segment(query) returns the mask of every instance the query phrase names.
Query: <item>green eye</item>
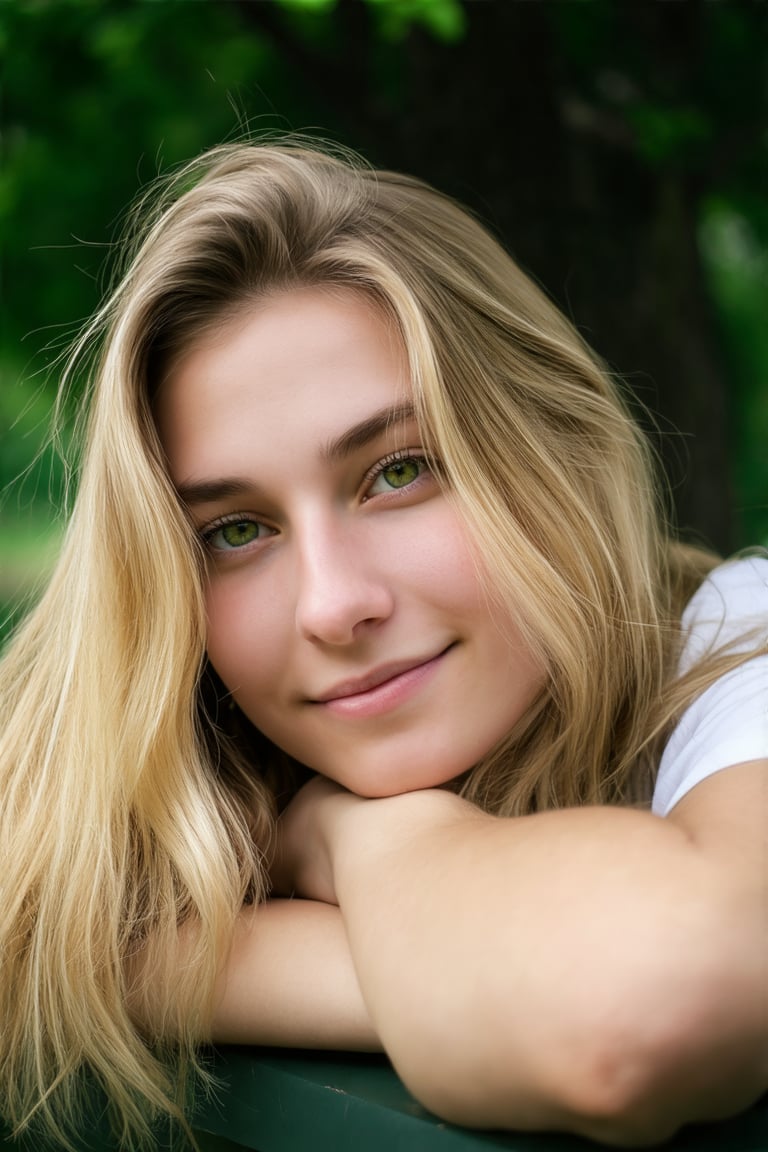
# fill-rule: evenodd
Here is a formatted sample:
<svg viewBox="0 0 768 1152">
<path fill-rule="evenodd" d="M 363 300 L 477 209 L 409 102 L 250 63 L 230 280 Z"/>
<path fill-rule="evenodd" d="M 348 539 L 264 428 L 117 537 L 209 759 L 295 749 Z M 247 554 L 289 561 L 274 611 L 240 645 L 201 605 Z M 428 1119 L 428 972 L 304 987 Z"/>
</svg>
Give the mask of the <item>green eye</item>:
<svg viewBox="0 0 768 1152">
<path fill-rule="evenodd" d="M 257 538 L 259 534 L 259 525 L 252 521 L 241 521 L 243 522 L 232 523 L 224 525 L 221 529 L 221 535 L 223 539 L 229 547 L 238 547 L 248 543 Z"/>
<path fill-rule="evenodd" d="M 205 540 L 214 551 L 228 551 L 240 549 L 267 534 L 267 528 L 256 520 L 238 520 L 221 524 L 205 534 Z"/>
<path fill-rule="evenodd" d="M 368 481 L 367 497 L 372 497 L 406 489 L 421 479 L 425 472 L 429 472 L 429 466 L 424 458 L 416 455 L 412 456 L 403 455 L 382 460 L 373 471 Z"/>
<path fill-rule="evenodd" d="M 381 476 L 390 487 L 397 489 L 405 487 L 417 479 L 421 472 L 422 462 L 415 459 L 407 459 L 393 463 L 381 471 Z"/>
</svg>

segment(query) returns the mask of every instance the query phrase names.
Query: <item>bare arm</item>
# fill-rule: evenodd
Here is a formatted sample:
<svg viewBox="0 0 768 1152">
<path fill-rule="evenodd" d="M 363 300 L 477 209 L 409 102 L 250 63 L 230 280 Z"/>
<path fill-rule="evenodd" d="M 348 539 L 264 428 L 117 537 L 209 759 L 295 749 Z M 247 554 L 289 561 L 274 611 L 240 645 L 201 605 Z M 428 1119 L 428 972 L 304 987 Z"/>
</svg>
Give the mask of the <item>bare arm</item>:
<svg viewBox="0 0 768 1152">
<path fill-rule="evenodd" d="M 338 1048 L 373 1051 L 381 1049 L 363 1002 L 338 907 L 306 900 L 276 900 L 243 910 L 236 928 L 233 948 L 219 982 L 212 1039 L 226 1043 L 251 1043 L 312 1048 Z"/>
<path fill-rule="evenodd" d="M 458 1123 L 487 1126 L 566 1129 L 613 1142 L 642 1143 L 661 1139 L 688 1120 L 716 1118 L 741 1109 L 768 1087 L 768 764 L 762 762 L 730 768 L 698 786 L 666 821 L 637 811 L 590 807 L 502 821 L 485 815 L 446 792 L 421 792 L 379 800 L 360 800 L 324 781 L 311 782 L 305 803 L 288 816 L 295 821 L 294 880 L 306 894 L 339 901 L 363 997 L 374 1026 L 403 1079 L 428 1107 Z"/>
</svg>

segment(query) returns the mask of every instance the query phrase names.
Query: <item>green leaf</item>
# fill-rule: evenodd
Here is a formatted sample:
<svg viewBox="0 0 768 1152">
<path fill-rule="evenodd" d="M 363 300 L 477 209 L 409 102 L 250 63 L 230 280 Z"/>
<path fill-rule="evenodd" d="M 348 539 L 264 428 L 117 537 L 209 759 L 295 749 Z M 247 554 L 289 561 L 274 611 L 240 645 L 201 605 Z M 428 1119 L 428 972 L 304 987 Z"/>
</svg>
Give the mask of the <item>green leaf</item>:
<svg viewBox="0 0 768 1152">
<path fill-rule="evenodd" d="M 466 13 L 460 0 L 365 0 L 376 11 L 380 32 L 385 38 L 393 40 L 402 39 L 413 24 L 420 24 L 425 27 L 437 38 L 446 42 L 455 42 L 461 39 L 466 31 Z"/>
</svg>

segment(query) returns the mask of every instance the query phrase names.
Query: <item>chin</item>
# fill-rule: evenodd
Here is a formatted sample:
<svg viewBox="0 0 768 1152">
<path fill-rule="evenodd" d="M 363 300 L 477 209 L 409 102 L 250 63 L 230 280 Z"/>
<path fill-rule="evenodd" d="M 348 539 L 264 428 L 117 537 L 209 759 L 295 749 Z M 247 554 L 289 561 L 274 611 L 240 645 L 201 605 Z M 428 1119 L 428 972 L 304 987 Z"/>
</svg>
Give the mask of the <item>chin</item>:
<svg viewBox="0 0 768 1152">
<path fill-rule="evenodd" d="M 362 798 L 370 799 L 385 798 L 405 794 L 412 791 L 419 790 L 419 786 L 410 787 L 404 786 L 400 787 L 383 785 L 379 783 L 367 785 L 356 783 L 354 786 L 347 789 Z"/>
<path fill-rule="evenodd" d="M 340 785 L 361 798 L 372 799 L 392 797 L 412 792 L 438 788 L 453 791 L 457 790 L 460 782 L 460 777 L 451 777 L 447 779 L 443 775 L 435 773 L 432 778 L 424 776 L 417 779 L 412 778 L 406 779 L 388 778 L 386 773 L 378 772 L 372 779 L 362 778 L 358 774 L 351 779 L 341 779 L 333 777 Z"/>
</svg>

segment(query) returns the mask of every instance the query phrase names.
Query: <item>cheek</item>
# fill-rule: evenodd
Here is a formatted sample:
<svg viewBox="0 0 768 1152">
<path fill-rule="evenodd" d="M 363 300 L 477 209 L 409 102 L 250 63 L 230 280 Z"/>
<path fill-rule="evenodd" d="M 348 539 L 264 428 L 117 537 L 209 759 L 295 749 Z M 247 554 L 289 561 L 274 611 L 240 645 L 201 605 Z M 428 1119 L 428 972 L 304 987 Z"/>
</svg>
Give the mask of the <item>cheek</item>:
<svg viewBox="0 0 768 1152">
<path fill-rule="evenodd" d="M 431 598 L 454 610 L 461 616 L 486 611 L 488 597 L 482 574 L 482 565 L 469 528 L 451 505 L 445 501 L 428 535 L 414 542 L 411 554 L 420 556 L 420 577 L 423 587 L 429 590 Z"/>
<path fill-rule="evenodd" d="M 260 603 L 255 607 L 246 582 L 233 577 L 213 579 L 206 593 L 207 635 L 207 653 L 211 663 L 228 690 L 248 696 L 255 690 L 261 692 L 265 683 L 269 683 L 280 660 L 280 652 L 285 653 L 285 642 L 282 634 L 281 615 L 277 605 Z"/>
<path fill-rule="evenodd" d="M 510 698 L 513 711 L 517 706 L 516 701 L 524 700 L 526 708 L 542 688 L 546 678 L 545 669 L 524 640 L 516 614 L 508 612 L 495 597 L 493 580 L 484 565 L 480 549 L 476 545 L 472 532 L 458 514 L 453 513 L 452 533 L 446 533 L 440 565 L 442 580 L 435 576 L 435 595 L 441 597 L 441 608 L 452 613 L 458 624 L 463 623 L 483 654 L 484 665 L 496 669 L 500 682 L 511 687 Z"/>
</svg>

